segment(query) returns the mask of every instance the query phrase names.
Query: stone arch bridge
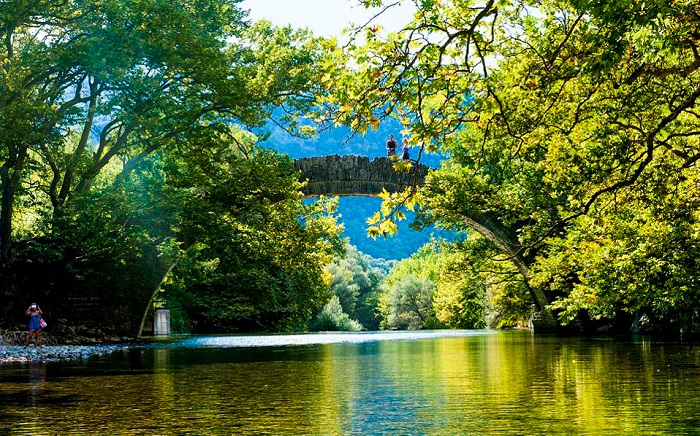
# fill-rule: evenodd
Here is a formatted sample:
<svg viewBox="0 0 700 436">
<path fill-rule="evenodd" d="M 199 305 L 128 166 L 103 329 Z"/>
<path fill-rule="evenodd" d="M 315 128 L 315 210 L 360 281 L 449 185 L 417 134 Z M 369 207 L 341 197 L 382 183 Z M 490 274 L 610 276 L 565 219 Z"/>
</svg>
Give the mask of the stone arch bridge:
<svg viewBox="0 0 700 436">
<path fill-rule="evenodd" d="M 304 158 L 295 160 L 294 169 L 301 172 L 300 180 L 306 180 L 307 184 L 303 190 L 304 194 L 309 197 L 313 197 L 321 195 L 334 196 L 376 196 L 384 190 L 391 192 L 398 192 L 410 186 L 422 185 L 425 181 L 429 166 L 414 162 L 409 172 L 398 171 L 393 168 L 392 163 L 388 157 L 378 157 L 371 160 L 368 156 L 346 155 L 330 155 L 326 156 Z"/>
<path fill-rule="evenodd" d="M 299 159 L 295 161 L 294 168 L 301 171 L 300 179 L 308 182 L 303 191 L 306 196 L 315 197 L 320 195 L 337 196 L 376 196 L 384 190 L 391 192 L 398 192 L 410 186 L 418 186 L 423 185 L 429 169 L 426 165 L 414 163 L 410 172 L 395 171 L 388 157 L 379 157 L 370 161 L 369 157 L 350 155 L 346 156 L 331 155 Z M 486 212 L 465 209 L 461 211 L 462 221 L 490 241 L 513 262 L 528 284 L 529 264 L 524 255 L 525 251 L 520 244 L 515 230 L 504 225 L 497 216 Z M 545 309 L 550 302 L 541 290 L 528 286 L 537 310 L 532 322 L 536 330 L 551 331 L 556 330 L 556 323 L 550 311 Z"/>
</svg>

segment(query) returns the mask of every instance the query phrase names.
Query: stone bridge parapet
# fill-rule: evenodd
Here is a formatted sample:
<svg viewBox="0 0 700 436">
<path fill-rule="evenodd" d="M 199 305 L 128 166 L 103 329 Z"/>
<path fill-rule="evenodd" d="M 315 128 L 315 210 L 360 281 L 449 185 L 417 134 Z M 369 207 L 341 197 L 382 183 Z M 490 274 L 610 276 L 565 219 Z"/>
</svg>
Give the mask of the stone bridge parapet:
<svg viewBox="0 0 700 436">
<path fill-rule="evenodd" d="M 386 157 L 378 157 L 371 160 L 368 156 L 345 155 L 331 155 L 327 156 L 303 158 L 295 160 L 294 169 L 301 172 L 300 180 L 308 182 L 303 191 L 305 195 L 310 197 L 322 195 L 335 196 L 376 196 L 384 190 L 391 192 L 398 192 L 410 186 L 423 184 L 429 169 L 426 165 L 412 162 L 412 168 L 407 172 L 395 170 L 390 159 Z"/>
</svg>

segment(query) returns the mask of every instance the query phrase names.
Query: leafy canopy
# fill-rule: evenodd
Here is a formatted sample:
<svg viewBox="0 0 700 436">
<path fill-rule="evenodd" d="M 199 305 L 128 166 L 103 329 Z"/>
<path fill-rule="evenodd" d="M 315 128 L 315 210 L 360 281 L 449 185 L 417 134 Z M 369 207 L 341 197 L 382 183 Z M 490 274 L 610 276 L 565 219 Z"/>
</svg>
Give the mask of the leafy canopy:
<svg viewBox="0 0 700 436">
<path fill-rule="evenodd" d="M 434 171 L 417 198 L 425 219 L 460 228 L 469 227 L 483 234 L 521 273 L 536 305 L 560 310 L 562 323 L 580 316 L 613 319 L 627 312 L 646 311 L 660 317 L 689 310 L 697 301 L 690 272 L 698 268 L 671 249 L 680 234 L 695 240 L 695 189 L 700 129 L 697 103 L 700 92 L 700 10 L 694 1 L 648 2 L 566 0 L 526 1 L 415 1 L 415 18 L 397 33 L 387 34 L 370 25 L 363 30 L 364 41 L 334 50 L 327 66 L 335 120 L 362 131 L 393 115 L 403 121 L 412 143 L 426 150 L 439 149 L 450 158 L 441 169 Z M 620 292 L 619 274 L 602 274 L 594 269 L 601 264 L 627 272 Z M 614 256 L 600 257 L 607 249 L 605 240 L 621 242 Z M 638 240 L 657 240 L 657 249 L 639 251 Z M 387 213 L 406 198 L 388 198 Z M 669 258 L 660 275 L 653 259 Z M 632 255 L 635 267 L 625 265 Z M 570 244 L 581 249 L 574 256 Z M 686 231 L 675 230 L 681 222 Z M 673 295 L 660 298 L 659 291 Z"/>
</svg>

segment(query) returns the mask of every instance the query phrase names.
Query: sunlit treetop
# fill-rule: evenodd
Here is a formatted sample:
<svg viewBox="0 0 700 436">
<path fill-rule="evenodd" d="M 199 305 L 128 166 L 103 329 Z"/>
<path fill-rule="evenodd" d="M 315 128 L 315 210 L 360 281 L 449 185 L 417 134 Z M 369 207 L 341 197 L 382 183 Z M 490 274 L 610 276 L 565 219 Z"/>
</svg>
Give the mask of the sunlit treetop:
<svg viewBox="0 0 700 436">
<path fill-rule="evenodd" d="M 445 225 L 475 229 L 491 240 L 526 277 L 539 256 L 546 256 L 550 241 L 566 234 L 583 216 L 615 213 L 618 201 L 632 193 L 648 202 L 663 201 L 662 193 L 693 178 L 699 153 L 700 119 L 697 108 L 700 95 L 700 6 L 694 1 L 652 2 L 550 0 L 540 1 L 434 1 L 412 1 L 416 9 L 414 20 L 397 32 L 387 33 L 370 25 L 363 29 L 362 38 L 331 52 L 325 83 L 334 120 L 363 132 L 391 116 L 402 120 L 412 145 L 430 151 L 439 150 L 449 158 L 440 170 L 434 171 L 417 197 L 424 219 Z M 390 198 L 377 222 L 382 223 L 407 197 Z M 374 7 L 381 3 L 389 15 L 394 2 L 371 2 Z M 388 224 L 377 233 L 391 232 Z"/>
</svg>

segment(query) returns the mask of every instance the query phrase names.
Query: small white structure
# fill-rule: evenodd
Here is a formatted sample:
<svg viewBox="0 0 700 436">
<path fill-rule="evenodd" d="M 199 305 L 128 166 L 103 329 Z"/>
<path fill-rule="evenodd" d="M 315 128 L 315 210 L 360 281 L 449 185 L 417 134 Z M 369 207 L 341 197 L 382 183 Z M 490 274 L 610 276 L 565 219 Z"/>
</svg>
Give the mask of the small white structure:
<svg viewBox="0 0 700 436">
<path fill-rule="evenodd" d="M 154 315 L 154 335 L 157 336 L 166 335 L 170 335 L 170 313 L 168 309 L 156 308 Z"/>
</svg>

